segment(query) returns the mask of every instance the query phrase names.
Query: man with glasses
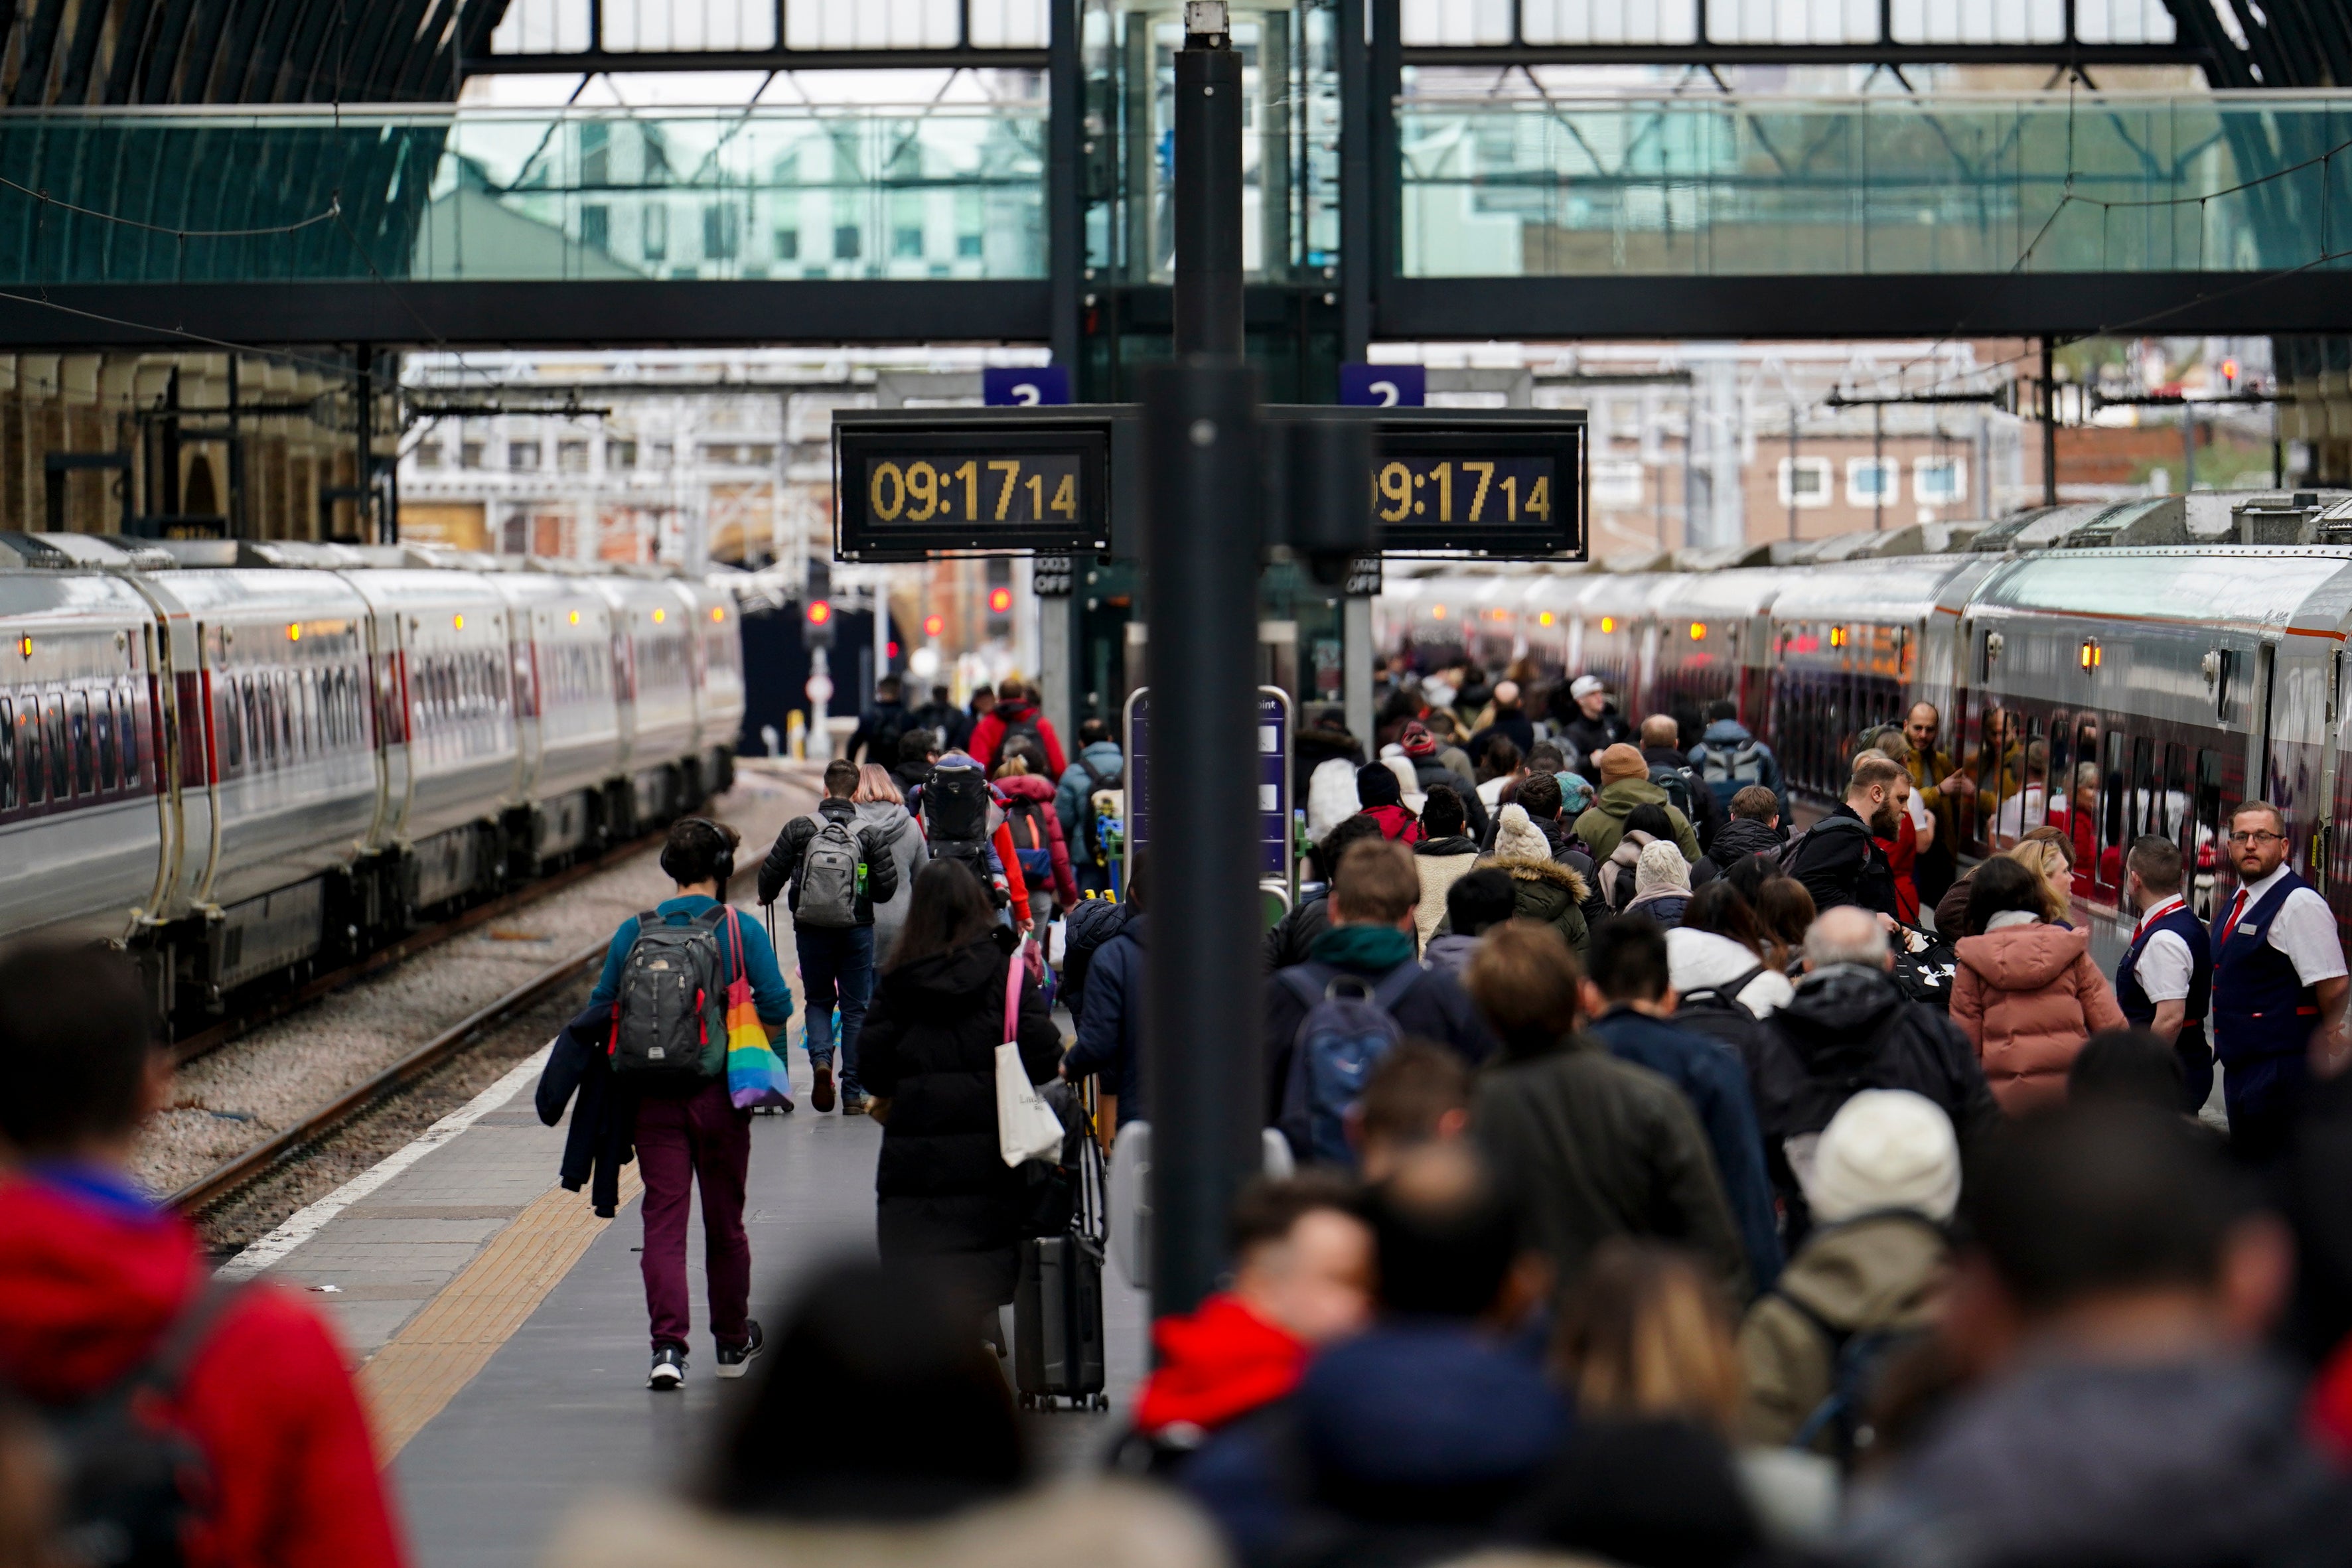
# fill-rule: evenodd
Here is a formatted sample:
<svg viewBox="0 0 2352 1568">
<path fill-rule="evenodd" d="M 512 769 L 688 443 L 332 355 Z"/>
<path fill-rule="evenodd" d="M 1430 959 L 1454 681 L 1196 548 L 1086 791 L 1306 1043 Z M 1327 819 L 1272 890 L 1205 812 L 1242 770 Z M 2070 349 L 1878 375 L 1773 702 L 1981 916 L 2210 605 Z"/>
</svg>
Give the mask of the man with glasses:
<svg viewBox="0 0 2352 1568">
<path fill-rule="evenodd" d="M 2331 1073 L 2345 1058 L 2344 1014 L 2347 993 L 2347 966 L 2333 914 L 2324 897 L 2288 867 L 2289 838 L 2282 812 L 2267 801 L 2249 800 L 2232 813 L 2226 847 L 2240 886 L 2212 928 L 2212 1019 L 2216 1056 L 2224 1068 L 2224 1092 L 2233 1150 L 2249 1160 L 2267 1160 L 2282 1151 L 2316 1064 Z"/>
</svg>

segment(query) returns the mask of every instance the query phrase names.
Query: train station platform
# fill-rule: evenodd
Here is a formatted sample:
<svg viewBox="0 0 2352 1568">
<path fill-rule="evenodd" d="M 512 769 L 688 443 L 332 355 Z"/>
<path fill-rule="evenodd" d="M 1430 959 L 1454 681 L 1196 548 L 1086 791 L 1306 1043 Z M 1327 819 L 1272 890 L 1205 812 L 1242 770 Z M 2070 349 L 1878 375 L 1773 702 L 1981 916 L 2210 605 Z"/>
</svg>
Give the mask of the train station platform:
<svg viewBox="0 0 2352 1568">
<path fill-rule="evenodd" d="M 353 1356 L 420 1564 L 427 1568 L 507 1568 L 534 1561 L 567 1511 L 602 1488 L 669 1485 L 707 1451 L 719 1408 L 754 1385 L 718 1381 L 702 1286 L 698 1220 L 688 1256 L 696 1321 L 691 1370 L 683 1393 L 655 1394 L 644 1386 L 649 1347 L 638 1262 L 642 1232 L 635 1167 L 625 1172 L 622 1206 L 613 1221 L 596 1219 L 587 1197 L 555 1185 L 564 1132 L 541 1126 L 530 1098 L 543 1056 L 535 1056 L 383 1164 L 300 1213 L 224 1266 L 232 1274 L 269 1273 L 331 1312 Z M 754 1261 L 753 1309 L 772 1335 L 798 1283 L 830 1261 L 873 1252 L 873 1176 L 882 1129 L 866 1119 L 816 1115 L 807 1108 L 807 1061 L 795 1046 L 796 1113 L 754 1118 L 746 1219 Z M 1111 1413 L 1038 1416 L 1032 1437 L 1041 1464 L 1061 1469 L 1088 1464 L 1123 1422 L 1127 1399 L 1146 1367 L 1146 1299 L 1114 1276 L 1105 1281 Z"/>
</svg>

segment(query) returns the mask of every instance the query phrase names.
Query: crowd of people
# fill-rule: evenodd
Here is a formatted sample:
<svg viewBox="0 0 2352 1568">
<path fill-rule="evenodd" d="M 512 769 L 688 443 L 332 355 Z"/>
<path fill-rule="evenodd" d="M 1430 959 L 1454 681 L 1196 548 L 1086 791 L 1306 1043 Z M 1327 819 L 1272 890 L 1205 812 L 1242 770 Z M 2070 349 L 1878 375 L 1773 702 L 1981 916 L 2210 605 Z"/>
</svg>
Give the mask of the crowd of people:
<svg viewBox="0 0 2352 1568">
<path fill-rule="evenodd" d="M 791 923 L 814 1111 L 877 1120 L 877 1260 L 826 1271 L 762 1332 L 742 1221 L 751 1106 L 708 1051 L 783 1035 L 795 1006 L 767 926 L 729 905 L 737 836 L 703 818 L 676 824 L 662 854 L 676 894 L 616 931 L 593 997 L 550 1064 L 577 1104 L 564 1180 L 604 1184 L 616 1141 L 641 1164 L 652 1387 L 689 1375 L 687 1228 L 698 1188 L 716 1375 L 752 1379 L 688 1496 L 625 1489 L 570 1526 L 551 1560 L 605 1568 L 785 1560 L 1194 1565 L 1429 1564 L 1505 1552 L 1672 1568 L 1767 1563 L 2228 1565 L 2352 1560 L 2352 1082 L 2344 1067 L 2347 972 L 2332 911 L 2288 862 L 2283 813 L 2248 800 L 2227 821 L 2231 891 L 2205 922 L 2189 912 L 2180 845 L 2141 838 L 2117 868 L 2137 924 L 2112 972 L 2074 924 L 2072 834 L 2047 825 L 1962 873 L 1951 823 L 1975 784 L 1948 764 L 1932 707 L 1858 738 L 1841 801 L 1800 830 L 1773 754 L 1727 711 L 1625 719 L 1585 675 L 1529 713 L 1517 682 L 1402 691 L 1370 755 L 1328 715 L 1301 732 L 1313 874 L 1264 943 L 1262 1071 L 1231 1090 L 1289 1154 L 1234 1204 L 1223 1288 L 1152 1328 L 1155 1362 L 1094 1478 L 1047 1488 L 994 1346 L 1024 1241 L 1068 1220 L 1050 1184 L 1002 1152 L 1000 1053 L 1034 1086 L 1094 1079 L 1104 1134 L 1148 1121 L 1154 1065 L 1141 1012 L 1152 866 L 1116 842 L 1119 750 L 1095 723 L 1067 756 L 1025 687 L 1009 682 L 959 746 L 912 709 L 824 771 L 824 800 L 767 850 L 756 894 Z M 272 1287 L 207 1288 L 193 1235 L 127 1180 L 130 1141 L 169 1082 L 127 958 L 49 945 L 0 957 L 0 1568 L 52 1568 L 95 1508 L 194 1542 L 207 1563 L 397 1563 L 404 1552 L 350 1382 L 317 1316 Z M 47 1435 L 88 1430 L 113 1390 L 151 1374 L 207 1485 L 89 1499 L 87 1457 Z"/>
</svg>

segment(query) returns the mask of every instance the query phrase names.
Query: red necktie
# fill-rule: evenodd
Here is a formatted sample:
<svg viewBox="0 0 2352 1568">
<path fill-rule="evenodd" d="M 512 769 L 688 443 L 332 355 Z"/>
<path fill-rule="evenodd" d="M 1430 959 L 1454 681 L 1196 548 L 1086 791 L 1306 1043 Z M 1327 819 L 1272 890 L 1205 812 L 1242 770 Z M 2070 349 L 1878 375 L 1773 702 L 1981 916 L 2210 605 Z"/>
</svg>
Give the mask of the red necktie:
<svg viewBox="0 0 2352 1568">
<path fill-rule="evenodd" d="M 2238 892 L 2230 915 L 2222 929 L 2217 946 L 2226 946 L 2233 934 L 2247 905 L 2249 893 L 2242 887 Z"/>
</svg>

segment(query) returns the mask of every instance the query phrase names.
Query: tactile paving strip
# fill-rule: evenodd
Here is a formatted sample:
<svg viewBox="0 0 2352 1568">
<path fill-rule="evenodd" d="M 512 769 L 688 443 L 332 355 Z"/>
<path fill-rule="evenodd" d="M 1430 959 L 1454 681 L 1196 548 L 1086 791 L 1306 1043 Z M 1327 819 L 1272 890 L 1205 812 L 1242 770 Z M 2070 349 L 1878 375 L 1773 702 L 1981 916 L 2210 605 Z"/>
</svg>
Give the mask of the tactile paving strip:
<svg viewBox="0 0 2352 1568">
<path fill-rule="evenodd" d="M 519 1329 L 612 1221 L 597 1218 L 583 1195 L 556 1186 L 528 1205 L 430 1303 L 405 1324 L 361 1370 L 360 1384 L 376 1434 L 380 1461 L 387 1464 L 485 1366 L 498 1349 Z M 643 1189 L 634 1163 L 621 1170 L 620 1206 L 625 1207 Z"/>
</svg>

